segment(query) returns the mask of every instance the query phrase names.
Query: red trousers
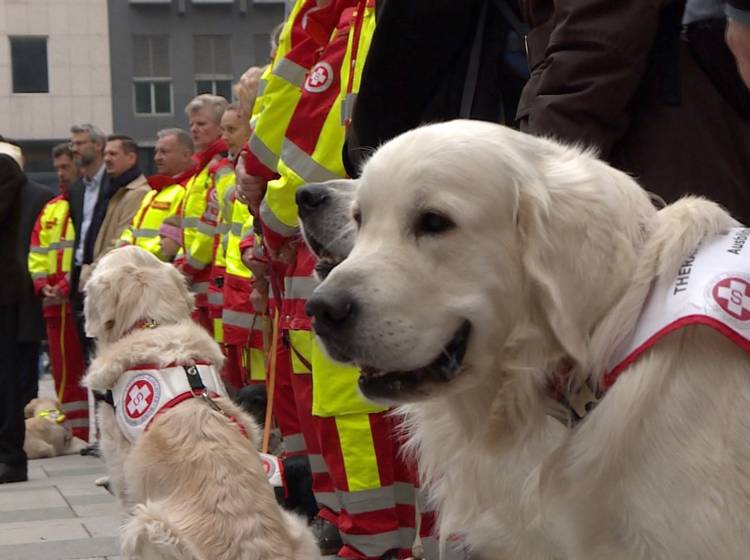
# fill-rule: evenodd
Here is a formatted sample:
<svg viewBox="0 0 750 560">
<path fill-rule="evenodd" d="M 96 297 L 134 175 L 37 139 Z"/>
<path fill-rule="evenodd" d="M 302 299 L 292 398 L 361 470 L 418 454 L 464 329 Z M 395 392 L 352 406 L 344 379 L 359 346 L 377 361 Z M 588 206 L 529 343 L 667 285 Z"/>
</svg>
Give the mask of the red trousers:
<svg viewBox="0 0 750 560">
<path fill-rule="evenodd" d="M 66 422 L 72 429 L 73 435 L 87 441 L 89 433 L 88 391 L 80 385 L 86 369 L 82 347 L 69 304 L 64 304 L 58 308 L 45 308 L 45 316 L 51 367 L 58 399 L 66 416 Z"/>
<path fill-rule="evenodd" d="M 209 315 L 209 311 L 208 307 L 196 307 L 191 316 L 194 321 L 206 329 L 207 332 L 213 336 L 213 324 L 212 320 Z"/>
</svg>

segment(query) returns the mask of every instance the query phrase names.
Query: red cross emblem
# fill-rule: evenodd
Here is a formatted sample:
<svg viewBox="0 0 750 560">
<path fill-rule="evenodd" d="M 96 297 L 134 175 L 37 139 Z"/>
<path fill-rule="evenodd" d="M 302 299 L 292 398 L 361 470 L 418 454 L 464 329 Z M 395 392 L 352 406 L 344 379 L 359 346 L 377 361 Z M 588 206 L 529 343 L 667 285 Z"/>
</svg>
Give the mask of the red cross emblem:
<svg viewBox="0 0 750 560">
<path fill-rule="evenodd" d="M 308 91 L 314 93 L 319 93 L 328 89 L 333 81 L 334 74 L 331 65 L 323 61 L 315 65 L 311 70 L 304 87 Z"/>
<path fill-rule="evenodd" d="M 716 283 L 712 290 L 713 297 L 720 307 L 732 317 L 741 321 L 746 321 L 750 320 L 750 283 L 744 279 L 736 277 L 729 277 L 723 279 Z"/>
<path fill-rule="evenodd" d="M 154 401 L 155 393 L 154 386 L 147 380 L 141 379 L 134 382 L 127 391 L 125 398 L 125 413 L 131 419 L 136 420 L 145 414 L 149 409 Z"/>
</svg>

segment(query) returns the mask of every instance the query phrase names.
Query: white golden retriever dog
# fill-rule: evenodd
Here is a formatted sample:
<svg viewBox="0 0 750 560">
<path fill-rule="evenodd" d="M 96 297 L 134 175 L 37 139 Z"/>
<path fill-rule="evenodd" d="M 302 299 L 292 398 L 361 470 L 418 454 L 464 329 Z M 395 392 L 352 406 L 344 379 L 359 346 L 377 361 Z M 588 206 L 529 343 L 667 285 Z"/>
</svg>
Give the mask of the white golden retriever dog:
<svg viewBox="0 0 750 560">
<path fill-rule="evenodd" d="M 441 534 L 462 533 L 483 559 L 650 560 L 745 559 L 750 553 L 750 361 L 747 352 L 711 328 L 693 325 L 670 333 L 629 366 L 590 413 L 574 426 L 552 419 L 562 412 L 549 387 L 568 370 L 568 397 L 586 379 L 598 386 L 615 350 L 635 326 L 654 281 L 673 277 L 702 240 L 738 225 L 714 203 L 689 197 L 658 212 L 635 181 L 583 151 L 484 122 L 454 121 L 409 131 L 381 147 L 367 163 L 359 180 L 306 186 L 297 194 L 304 232 L 313 250 L 324 257 L 326 277 L 307 304 L 316 330 L 332 357 L 361 366 L 361 392 L 373 400 L 402 406 L 423 477 L 439 509 Z"/>
<path fill-rule="evenodd" d="M 278 507 L 255 448 L 259 439 L 258 429 L 251 418 L 225 396 L 210 399 L 190 398 L 154 414 L 147 429 L 133 442 L 122 432 L 113 407 L 103 403 L 99 408 L 102 450 L 110 471 L 111 482 L 128 515 L 121 536 L 122 556 L 127 559 L 158 560 L 304 560 L 319 558 L 318 548 L 304 521 Z M 179 271 L 138 247 L 126 247 L 111 252 L 99 262 L 86 286 L 85 314 L 87 335 L 98 338 L 97 354 L 83 382 L 91 389 L 103 392 L 116 389 L 121 376 L 147 364 L 165 375 L 152 383 L 162 389 L 146 393 L 143 403 L 183 375 L 180 369 L 163 370 L 172 365 L 210 364 L 218 372 L 223 364 L 223 355 L 211 336 L 189 318 L 195 304 Z M 122 402 L 115 397 L 114 405 L 124 409 L 129 397 L 125 391 Z M 145 410 L 132 407 L 134 417 Z"/>
</svg>

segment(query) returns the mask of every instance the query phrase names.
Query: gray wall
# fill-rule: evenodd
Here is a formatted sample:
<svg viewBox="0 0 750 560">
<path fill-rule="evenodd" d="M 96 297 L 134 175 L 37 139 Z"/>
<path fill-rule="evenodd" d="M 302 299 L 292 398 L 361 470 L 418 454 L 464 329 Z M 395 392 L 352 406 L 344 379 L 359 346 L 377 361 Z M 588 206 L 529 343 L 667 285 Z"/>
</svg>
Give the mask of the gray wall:
<svg viewBox="0 0 750 560">
<path fill-rule="evenodd" d="M 158 129 L 176 126 L 187 128 L 184 107 L 194 95 L 195 89 L 193 35 L 231 35 L 231 60 L 233 76 L 235 82 L 249 66 L 265 64 L 266 60 L 256 60 L 256 51 L 266 57 L 269 49 L 268 45 L 255 45 L 254 38 L 258 35 L 268 36 L 274 27 L 284 19 L 284 2 L 272 3 L 256 3 L 251 0 L 235 0 L 232 4 L 196 5 L 190 0 L 173 0 L 168 4 L 132 4 L 127 0 L 108 0 L 113 114 L 113 131 L 131 135 L 142 145 L 153 145 Z M 173 112 L 171 116 L 136 116 L 134 108 L 133 79 L 133 35 L 169 35 L 170 64 L 173 91 L 172 102 Z"/>
</svg>

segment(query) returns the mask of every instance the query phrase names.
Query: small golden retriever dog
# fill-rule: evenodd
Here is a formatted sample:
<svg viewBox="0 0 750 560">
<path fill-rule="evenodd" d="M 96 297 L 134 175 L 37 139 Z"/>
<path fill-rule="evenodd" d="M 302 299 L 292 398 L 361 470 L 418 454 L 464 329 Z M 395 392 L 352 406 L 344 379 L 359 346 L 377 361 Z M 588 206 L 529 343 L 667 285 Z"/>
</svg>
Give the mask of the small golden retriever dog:
<svg viewBox="0 0 750 560">
<path fill-rule="evenodd" d="M 48 458 L 68 454 L 77 453 L 85 444 L 80 440 L 73 438 L 71 430 L 64 424 L 65 416 L 58 402 L 50 398 L 41 397 L 33 399 L 27 404 L 24 410 L 25 414 L 25 430 L 24 451 L 29 459 Z"/>
<path fill-rule="evenodd" d="M 366 164 L 359 180 L 306 186 L 297 195 L 304 232 L 313 250 L 324 257 L 326 277 L 307 304 L 315 329 L 332 357 L 361 366 L 360 389 L 371 400 L 398 405 L 406 416 L 412 450 L 440 514 L 440 534 L 461 533 L 483 560 L 741 560 L 750 556 L 750 359 L 748 351 L 714 328 L 695 323 L 669 332 L 629 363 L 606 393 L 603 382 L 617 350 L 632 335 L 655 284 L 682 286 L 696 249 L 739 225 L 713 202 L 689 197 L 658 211 L 636 181 L 582 150 L 479 121 L 452 121 L 412 130 L 383 145 Z M 750 313 L 745 296 L 732 292 L 737 317 L 745 321 Z M 731 253 L 741 253 L 750 230 L 740 230 Z M 578 399 L 577 420 L 558 395 L 572 404 Z"/>
<path fill-rule="evenodd" d="M 100 403 L 101 448 L 107 463 L 115 495 L 120 499 L 128 516 L 121 533 L 122 557 L 133 560 L 229 560 L 264 559 L 305 560 L 319 558 L 317 544 L 303 520 L 279 508 L 256 451 L 259 434 L 254 421 L 227 397 L 218 375 L 223 363 L 222 352 L 211 336 L 189 318 L 195 303 L 180 272 L 146 252 L 133 246 L 116 249 L 100 260 L 86 286 L 85 314 L 87 335 L 97 338 L 97 352 L 83 383 L 97 392 L 111 391 L 113 406 Z"/>
</svg>

